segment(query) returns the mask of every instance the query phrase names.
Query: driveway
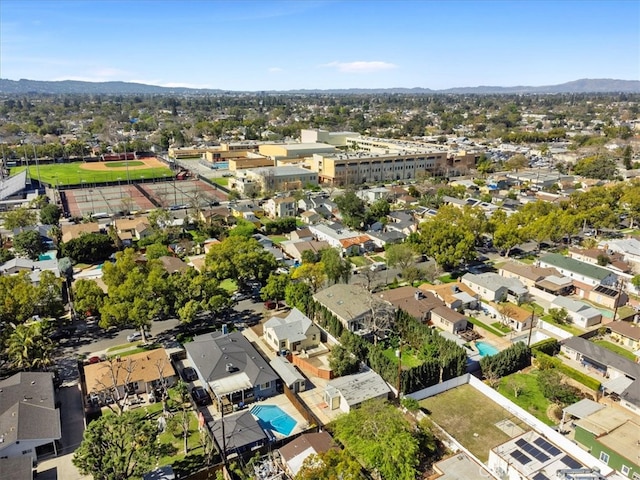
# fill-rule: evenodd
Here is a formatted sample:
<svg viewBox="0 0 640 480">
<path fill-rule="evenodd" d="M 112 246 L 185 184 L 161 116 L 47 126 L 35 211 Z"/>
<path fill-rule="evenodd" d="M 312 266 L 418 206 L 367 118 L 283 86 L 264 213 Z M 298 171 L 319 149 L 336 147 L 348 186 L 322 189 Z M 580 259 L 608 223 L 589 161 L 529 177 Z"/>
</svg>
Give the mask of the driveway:
<svg viewBox="0 0 640 480">
<path fill-rule="evenodd" d="M 72 463 L 73 452 L 77 449 L 82 440 L 84 429 L 84 418 L 80 388 L 77 384 L 61 387 L 58 392 L 58 397 L 61 405 L 60 410 L 61 417 L 62 437 L 58 449 L 58 456 L 39 460 L 37 471 L 38 480 L 71 480 L 90 479 L 91 476 L 82 476 Z"/>
</svg>

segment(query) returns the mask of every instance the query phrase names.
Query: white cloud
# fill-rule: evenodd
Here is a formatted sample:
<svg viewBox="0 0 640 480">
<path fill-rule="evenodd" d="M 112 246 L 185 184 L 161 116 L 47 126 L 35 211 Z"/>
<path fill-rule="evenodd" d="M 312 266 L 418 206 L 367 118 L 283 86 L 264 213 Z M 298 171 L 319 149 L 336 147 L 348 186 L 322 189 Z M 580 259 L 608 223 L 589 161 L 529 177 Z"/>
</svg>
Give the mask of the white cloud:
<svg viewBox="0 0 640 480">
<path fill-rule="evenodd" d="M 393 69 L 397 68 L 397 65 L 388 62 L 378 61 L 366 61 L 340 62 L 335 61 L 327 64 L 321 65 L 321 67 L 336 68 L 339 72 L 350 73 L 369 73 Z"/>
<path fill-rule="evenodd" d="M 268 72 L 271 73 L 275 73 L 282 72 L 283 70 L 282 68 L 276 67 L 270 67 L 269 69 L 268 67 Z"/>
</svg>

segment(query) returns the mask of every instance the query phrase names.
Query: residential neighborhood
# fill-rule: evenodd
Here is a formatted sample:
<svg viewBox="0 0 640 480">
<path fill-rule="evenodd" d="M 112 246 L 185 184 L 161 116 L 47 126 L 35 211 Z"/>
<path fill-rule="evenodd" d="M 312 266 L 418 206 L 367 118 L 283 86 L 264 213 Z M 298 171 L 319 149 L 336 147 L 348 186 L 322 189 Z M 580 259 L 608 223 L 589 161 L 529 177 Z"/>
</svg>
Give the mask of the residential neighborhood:
<svg viewBox="0 0 640 480">
<path fill-rule="evenodd" d="M 421 104 L 427 122 L 415 134 L 400 131 L 419 116 L 410 110 L 410 95 L 396 101 L 407 107 L 396 121 L 397 132 L 380 120 L 394 110 L 385 104 L 365 111 L 370 128 L 352 128 L 349 120 L 335 126 L 266 113 L 261 135 L 226 119 L 221 109 L 188 137 L 165 136 L 169 116 L 180 122 L 202 112 L 199 97 L 176 100 L 175 115 L 154 110 L 150 99 L 141 99 L 159 124 L 151 131 L 120 127 L 110 136 L 90 132 L 90 120 L 64 118 L 69 138 L 52 135 L 24 155 L 4 123 L 18 121 L 23 113 L 3 97 L 0 126 L 5 174 L 1 180 L 0 311 L 0 478 L 98 479 L 115 456 L 127 456 L 113 478 L 168 479 L 174 478 L 281 479 L 337 478 L 430 479 L 640 479 L 640 255 L 638 158 L 640 139 L 636 94 L 624 100 L 593 93 L 571 104 L 539 97 L 491 97 L 504 116 L 513 115 L 512 134 L 468 98 L 459 97 L 470 113 L 450 126 L 446 117 L 460 107 L 446 101 L 443 113 Z M 333 111 L 322 97 L 281 99 L 315 111 Z M 58 143 L 63 150 L 76 141 L 83 147 L 62 156 L 53 151 Z M 247 117 L 258 114 L 246 99 L 237 99 Z M 55 106 L 55 99 L 36 96 L 30 102 Z M 359 99 L 335 96 L 358 110 Z M 611 120 L 605 125 L 590 110 L 594 109 Z M 603 157 L 607 165 L 588 169 Z"/>
</svg>

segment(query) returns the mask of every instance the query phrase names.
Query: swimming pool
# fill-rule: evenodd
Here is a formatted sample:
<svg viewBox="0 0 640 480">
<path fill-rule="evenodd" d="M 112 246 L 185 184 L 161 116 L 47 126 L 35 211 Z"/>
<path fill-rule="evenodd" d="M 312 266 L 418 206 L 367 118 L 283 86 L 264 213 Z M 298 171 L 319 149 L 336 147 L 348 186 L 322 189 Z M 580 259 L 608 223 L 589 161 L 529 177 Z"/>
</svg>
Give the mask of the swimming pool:
<svg viewBox="0 0 640 480">
<path fill-rule="evenodd" d="M 476 341 L 475 344 L 476 348 L 477 348 L 479 353 L 481 357 L 494 355 L 500 352 L 498 349 L 492 345 L 488 343 L 480 341 Z"/>
<path fill-rule="evenodd" d="M 297 423 L 295 419 L 294 419 L 286 413 L 279 407 L 275 405 L 256 405 L 249 411 L 258 418 L 258 422 L 263 429 L 268 429 L 273 430 L 285 436 L 288 436 L 294 428 Z"/>
</svg>

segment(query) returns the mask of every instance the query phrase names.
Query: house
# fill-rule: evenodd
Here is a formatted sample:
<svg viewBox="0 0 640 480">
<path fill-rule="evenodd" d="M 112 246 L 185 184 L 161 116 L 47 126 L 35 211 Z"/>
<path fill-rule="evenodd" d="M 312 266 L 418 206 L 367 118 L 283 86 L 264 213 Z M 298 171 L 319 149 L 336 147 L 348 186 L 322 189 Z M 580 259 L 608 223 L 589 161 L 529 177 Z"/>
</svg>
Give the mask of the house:
<svg viewBox="0 0 640 480">
<path fill-rule="evenodd" d="M 628 478 L 636 479 L 640 478 L 640 460 L 638 456 L 640 441 L 640 417 L 611 406 L 607 406 L 585 417 L 575 421 L 575 440 L 603 463 L 613 468 Z"/>
<path fill-rule="evenodd" d="M 466 317 L 460 313 L 445 306 L 440 306 L 433 309 L 431 313 L 431 324 L 449 333 L 456 334 L 467 329 L 468 321 Z"/>
<path fill-rule="evenodd" d="M 389 387 L 382 377 L 372 370 L 368 370 L 363 372 L 345 376 L 331 380 L 326 385 L 324 393 L 324 399 L 331 410 L 339 409 L 346 414 L 353 408 L 357 407 L 364 402 L 375 399 L 387 400 L 391 391 Z"/>
<path fill-rule="evenodd" d="M 8 457 L 0 457 L 0 478 L 4 479 L 19 480 L 33 480 L 34 476 L 34 460 L 29 456 L 23 456 L 6 458 Z"/>
<path fill-rule="evenodd" d="M 278 449 L 279 456 L 286 472 L 293 478 L 298 474 L 304 462 L 309 456 L 324 453 L 331 449 L 336 449 L 338 448 L 330 434 L 323 430 L 316 433 L 305 433 Z"/>
<path fill-rule="evenodd" d="M 624 321 L 615 321 L 608 324 L 607 327 L 610 330 L 611 338 L 622 345 L 627 347 L 633 351 L 637 351 L 640 350 L 640 324 Z"/>
<path fill-rule="evenodd" d="M 615 394 L 620 399 L 620 405 L 638 414 L 640 413 L 640 364 L 634 362 L 583 338 L 574 336 L 561 341 L 561 350 L 571 359 L 579 362 L 585 367 L 609 379 L 602 384 L 602 390 L 605 395 Z"/>
<path fill-rule="evenodd" d="M 513 304 L 506 304 L 501 306 L 494 303 L 490 305 L 499 313 L 501 323 L 507 326 L 513 330 L 519 332 L 533 328 L 534 315 L 532 312 Z"/>
<path fill-rule="evenodd" d="M 167 352 L 163 347 L 130 355 L 122 358 L 118 357 L 105 361 L 84 366 L 85 389 L 88 396 L 87 402 L 96 406 L 105 404 L 113 399 L 122 399 L 129 395 L 148 394 L 155 399 L 155 391 L 163 386 L 168 388 L 175 384 L 178 379 Z"/>
<path fill-rule="evenodd" d="M 320 343 L 320 329 L 305 315 L 296 308 L 293 308 L 285 318 L 274 316 L 264 323 L 263 328 L 264 333 L 263 337 L 266 342 L 274 351 L 279 352 L 283 350 L 287 350 L 291 352 L 299 352 L 305 349 L 313 348 Z"/>
<path fill-rule="evenodd" d="M 431 292 L 438 298 L 443 301 L 448 308 L 455 310 L 476 309 L 479 301 L 479 295 L 466 285 L 460 282 L 437 285 L 423 284 L 417 287 L 424 292 Z"/>
<path fill-rule="evenodd" d="M 490 449 L 487 465 L 495 477 L 507 480 L 537 480 L 562 479 L 572 480 L 585 479 L 599 480 L 605 478 L 600 476 L 580 476 L 576 475 L 564 476 L 556 475 L 556 472 L 572 472 L 576 474 L 581 470 L 591 466 L 578 461 L 567 453 L 564 444 L 555 444 L 550 442 L 547 436 L 531 430 L 514 437 L 503 443 Z"/>
<path fill-rule="evenodd" d="M 37 460 L 36 448 L 52 443 L 55 451 L 55 442 L 62 438 L 60 412 L 56 405 L 56 399 L 53 381 L 53 374 L 48 372 L 22 372 L 0 381 L 0 458 L 29 457 L 33 463 Z M 1 478 L 15 478 L 11 476 Z"/>
<path fill-rule="evenodd" d="M 285 241 L 280 243 L 280 246 L 287 255 L 295 260 L 301 261 L 303 252 L 309 250 L 315 253 L 317 253 L 326 248 L 331 248 L 327 242 L 323 241 L 314 241 L 316 240 L 308 241 L 303 240 L 301 241 L 292 241 Z"/>
<path fill-rule="evenodd" d="M 341 250 L 342 255 L 346 256 L 357 255 L 374 250 L 374 244 L 371 238 L 367 235 L 359 235 L 354 237 L 342 239 L 340 240 Z"/>
<path fill-rule="evenodd" d="M 220 419 L 209 422 L 207 426 L 213 438 L 219 452 L 225 452 L 225 455 L 240 454 L 244 452 L 253 450 L 267 443 L 270 439 L 249 411 L 245 411 L 229 415 L 225 415 Z"/>
<path fill-rule="evenodd" d="M 369 231 L 365 234 L 367 234 L 374 244 L 377 249 L 383 249 L 387 245 L 402 243 L 407 237 L 407 235 L 401 232 L 393 231 L 383 231 L 377 232 Z"/>
<path fill-rule="evenodd" d="M 294 241 L 309 241 L 313 239 L 313 235 L 311 231 L 307 228 L 302 228 L 291 231 L 288 235 L 289 240 Z"/>
<path fill-rule="evenodd" d="M 140 240 L 152 235 L 153 231 L 149 222 L 146 218 L 131 218 L 125 219 L 118 219 L 114 221 L 114 227 L 119 237 L 125 245 L 130 244 L 134 240 Z"/>
<path fill-rule="evenodd" d="M 231 209 L 225 206 L 219 206 L 204 210 L 199 211 L 200 220 L 209 225 L 216 222 L 221 222 L 227 224 L 232 222 L 233 216 Z"/>
<path fill-rule="evenodd" d="M 309 225 L 313 225 L 318 223 L 322 221 L 323 220 L 323 216 L 316 212 L 312 210 L 308 210 L 301 213 L 300 216 L 302 222 Z"/>
<path fill-rule="evenodd" d="M 628 294 L 626 292 L 602 285 L 598 285 L 587 292 L 586 298 L 595 303 L 603 306 L 612 310 L 616 308 L 627 304 L 629 300 Z"/>
<path fill-rule="evenodd" d="M 562 274 L 570 278 L 575 282 L 579 282 L 594 287 L 600 284 L 610 286 L 615 284 L 617 280 L 617 275 L 610 271 L 599 266 L 586 263 L 559 254 L 549 253 L 540 258 L 539 265 L 543 267 L 555 268 Z"/>
<path fill-rule="evenodd" d="M 286 357 L 278 356 L 270 360 L 269 364 L 282 380 L 283 384 L 292 391 L 298 393 L 306 390 L 307 382 L 306 384 L 306 379 L 296 367 L 288 361 Z"/>
<path fill-rule="evenodd" d="M 78 238 L 82 235 L 91 233 L 93 234 L 100 233 L 100 225 L 96 222 L 87 222 L 89 223 L 71 224 L 63 224 L 61 227 L 61 232 L 62 234 L 61 239 L 64 244 L 74 239 Z"/>
<path fill-rule="evenodd" d="M 602 321 L 602 313 L 598 310 L 585 303 L 566 297 L 556 297 L 551 303 L 551 308 L 556 308 L 560 309 L 564 308 L 567 312 L 571 322 L 580 327 L 585 329 L 598 324 Z"/>
<path fill-rule="evenodd" d="M 621 253 L 612 251 L 602 248 L 594 248 L 588 249 L 584 248 L 570 247 L 568 251 L 568 255 L 569 257 L 582 262 L 601 266 L 619 273 L 630 273 L 632 269 L 628 262 L 624 262 L 624 257 Z M 600 264 L 603 260 L 607 263 L 604 265 Z"/>
<path fill-rule="evenodd" d="M 0 266 L 0 274 L 7 275 L 17 275 L 25 271 L 33 284 L 39 284 L 41 273 L 45 271 L 51 271 L 56 277 L 60 276 L 58 260 L 54 259 L 36 261 L 26 258 L 17 257 L 9 260 Z"/>
<path fill-rule="evenodd" d="M 479 274 L 467 273 L 461 278 L 461 282 L 483 298 L 488 301 L 498 302 L 508 300 L 518 303 L 523 300 L 528 296 L 528 290 L 520 281 L 514 278 L 504 277 L 496 273 L 489 272 Z"/>
<path fill-rule="evenodd" d="M 158 258 L 166 272 L 170 274 L 177 273 L 183 273 L 191 267 L 181 259 L 177 257 L 169 256 L 163 256 Z"/>
<path fill-rule="evenodd" d="M 192 342 L 185 344 L 187 357 L 196 371 L 203 386 L 213 393 L 225 410 L 232 410 L 234 405 L 250 403 L 258 399 L 272 396 L 277 394 L 277 381 L 279 377 L 245 337 L 239 332 L 228 333 L 214 332 L 194 337 Z"/>
<path fill-rule="evenodd" d="M 368 327 L 371 321 L 372 298 L 368 291 L 360 285 L 352 284 L 335 284 L 335 285 L 315 293 L 312 298 L 323 306 L 337 318 L 342 323 L 343 327 L 352 332 L 369 333 Z"/>
<path fill-rule="evenodd" d="M 295 217 L 297 214 L 297 202 L 294 197 L 289 196 L 287 197 L 280 197 L 272 198 L 266 201 L 263 206 L 265 212 L 270 218 L 274 219 L 278 218 Z"/>
<path fill-rule="evenodd" d="M 626 238 L 624 239 L 611 239 L 601 242 L 600 244 L 607 253 L 617 253 L 621 254 L 626 262 L 634 264 L 636 267 L 640 266 L 640 241 L 636 238 Z"/>
<path fill-rule="evenodd" d="M 386 290 L 380 293 L 380 298 L 397 308 L 402 310 L 410 315 L 417 320 L 424 323 L 428 322 L 431 318 L 431 313 L 435 307 L 443 306 L 443 302 L 430 292 L 424 292 L 419 289 L 410 286 L 406 286 L 394 289 Z"/>
<path fill-rule="evenodd" d="M 556 295 L 566 295 L 571 293 L 572 287 L 572 283 L 570 279 L 562 276 L 560 272 L 554 268 L 545 268 L 534 265 L 527 265 L 509 261 L 504 264 L 499 268 L 498 273 L 505 278 L 512 278 L 518 280 L 534 294 L 536 288 Z"/>
</svg>

